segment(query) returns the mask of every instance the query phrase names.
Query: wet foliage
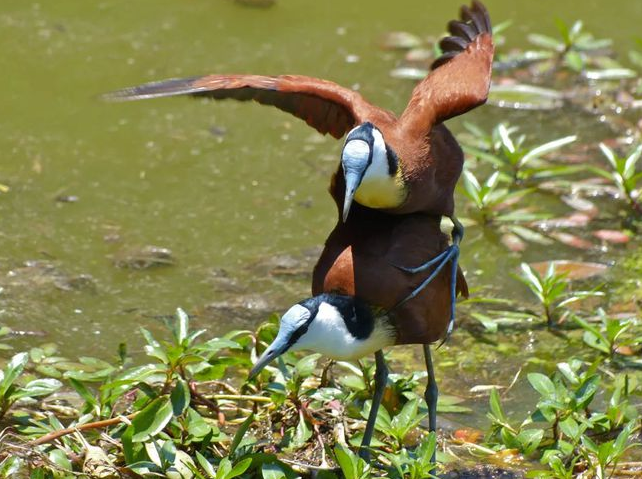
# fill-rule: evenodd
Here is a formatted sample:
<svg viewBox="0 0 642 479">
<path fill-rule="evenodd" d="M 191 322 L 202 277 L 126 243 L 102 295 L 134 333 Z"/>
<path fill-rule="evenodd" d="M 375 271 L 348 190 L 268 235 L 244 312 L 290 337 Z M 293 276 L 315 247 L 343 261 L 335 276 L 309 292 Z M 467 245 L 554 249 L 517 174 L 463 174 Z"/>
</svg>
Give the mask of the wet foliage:
<svg viewBox="0 0 642 479">
<path fill-rule="evenodd" d="M 504 109 L 506 119 L 490 127 L 467 123 L 459 136 L 468 159 L 458 194 L 464 201 L 461 213 L 470 229 L 465 242 L 488 241 L 519 259 L 520 269 L 508 272 L 515 291 L 495 291 L 492 284 L 481 285 L 458 309 L 462 322 L 452 349 L 443 353 L 442 364 L 453 372 L 483 369 L 484 362 L 504 364 L 514 375 L 479 376 L 475 385 L 458 384 L 458 396 L 440 395 L 439 416 L 466 418 L 474 401 L 483 401 L 487 422 L 463 427 L 454 420 L 436 434 L 427 432 L 422 391 L 425 375 L 405 357 L 390 375 L 377 421 L 372 464 L 365 463 L 356 453 L 368 413 L 374 384 L 372 361 L 328 363 L 318 355 L 286 354 L 252 381 L 246 381 L 248 370 L 277 332 L 277 315 L 260 325 L 214 338 L 189 324 L 194 322 L 181 310 L 167 320 L 164 332 L 141 330 L 145 353 L 131 352 L 124 342 L 112 360 L 89 357 L 72 358 L 45 342 L 15 354 L 15 331 L 0 329 L 4 362 L 0 376 L 0 412 L 4 428 L 0 437 L 0 474 L 4 477 L 150 477 L 230 479 L 236 477 L 291 478 L 299 476 L 361 478 L 477 477 L 600 478 L 641 476 L 642 332 L 640 313 L 642 258 L 635 251 L 641 220 L 640 126 L 636 113 L 640 106 L 642 53 L 633 50 L 622 63 L 615 57 L 610 40 L 594 38 L 581 22 L 559 23 L 557 37 L 530 34 L 531 49 L 510 49 L 502 38 L 507 22 L 495 28 L 498 50 L 490 104 Z M 536 125 L 510 116 L 513 110 L 572 112 L 608 126 L 609 135 L 587 141 L 579 134 L 539 139 Z M 435 45 L 409 33 L 397 32 L 384 39 L 384 46 L 404 56 L 391 75 L 412 80 L 422 78 L 438 51 Z M 4 286 L 44 284 L 68 291 L 94 287 L 91 276 L 68 276 L 51 264 L 42 262 L 20 266 L 0 282 L 0 294 Z M 116 268 L 143 271 L 177 264 L 173 253 L 164 247 L 148 246 L 123 250 L 112 257 Z M 210 305 L 201 314 L 226 317 L 244 308 L 268 312 L 271 304 L 245 297 Z M 266 276 L 285 279 L 306 274 L 299 261 L 254 266 Z M 211 282 L 218 289 L 236 297 L 238 286 L 224 274 L 215 273 Z M 550 244 L 563 251 L 569 259 L 552 258 Z M 538 354 L 530 354 L 532 343 L 538 343 Z M 438 466 L 429 460 L 436 449 Z M 0 195 L 10 190 L 0 184 Z M 253 5 L 273 2 L 240 2 Z"/>
</svg>

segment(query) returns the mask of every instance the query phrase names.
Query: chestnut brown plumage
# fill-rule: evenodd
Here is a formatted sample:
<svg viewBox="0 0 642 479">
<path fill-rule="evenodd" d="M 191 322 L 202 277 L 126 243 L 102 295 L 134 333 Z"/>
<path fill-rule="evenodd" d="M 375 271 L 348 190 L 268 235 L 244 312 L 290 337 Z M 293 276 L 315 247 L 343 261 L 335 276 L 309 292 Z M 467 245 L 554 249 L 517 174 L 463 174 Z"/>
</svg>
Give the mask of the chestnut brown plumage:
<svg viewBox="0 0 642 479">
<path fill-rule="evenodd" d="M 421 211 L 437 215 L 452 216 L 454 208 L 453 191 L 462 169 L 463 155 L 457 142 L 442 123 L 485 102 L 489 90 L 492 61 L 494 50 L 488 13 L 483 5 L 475 0 L 470 8 L 463 6 L 461 10 L 461 21 L 452 21 L 447 25 L 451 36 L 441 41 L 443 54 L 432 63 L 432 71 L 414 88 L 409 103 L 401 116 L 371 104 L 360 93 L 326 80 L 298 75 L 283 75 L 275 76 L 219 74 L 155 82 L 110 93 L 104 97 L 113 100 L 131 100 L 181 95 L 245 101 L 253 100 L 261 104 L 274 106 L 301 119 L 321 133 L 340 138 L 357 125 L 369 122 L 381 131 L 386 142 L 397 154 L 402 172 L 403 186 L 407 193 L 401 204 L 385 210 L 392 213 L 399 214 Z M 436 143 L 442 147 L 438 151 L 432 148 Z"/>
<path fill-rule="evenodd" d="M 456 294 L 468 295 L 467 284 L 457 264 L 458 246 L 463 230 L 454 217 L 454 188 L 462 170 L 464 157 L 460 147 L 443 122 L 485 102 L 488 94 L 494 49 L 491 24 L 487 11 L 479 1 L 473 0 L 471 7 L 461 6 L 460 19 L 448 23 L 449 36 L 440 41 L 442 53 L 432 64 L 431 71 L 414 89 L 407 106 L 400 116 L 369 103 L 357 92 L 329 81 L 305 76 L 213 75 L 156 82 L 122 90 L 106 95 L 111 100 L 129 100 L 181 95 L 255 102 L 276 107 L 301 119 L 321 133 L 340 138 L 348 133 L 340 164 L 331 181 L 330 192 L 338 207 L 338 220 L 314 269 L 310 305 L 325 304 L 326 313 L 333 310 L 332 295 L 337 306 L 346 304 L 346 295 L 367 304 L 387 317 L 385 326 L 394 329 L 394 344 L 423 344 L 429 378 L 425 396 L 429 409 L 430 429 L 435 430 L 437 393 L 429 344 L 445 337 L 452 330 Z M 314 317 L 303 301 L 283 316 L 290 314 L 287 333 L 281 333 L 252 369 L 252 375 L 305 334 Z M 376 352 L 375 394 L 362 445 L 362 455 L 367 458 L 377 412 L 384 390 L 387 372 L 381 348 L 391 343 L 385 341 L 369 343 Z M 455 225 L 452 246 L 440 229 L 441 216 L 449 216 Z M 450 274 L 443 270 L 445 264 L 451 264 Z M 302 329 L 292 336 L 300 323 Z"/>
</svg>

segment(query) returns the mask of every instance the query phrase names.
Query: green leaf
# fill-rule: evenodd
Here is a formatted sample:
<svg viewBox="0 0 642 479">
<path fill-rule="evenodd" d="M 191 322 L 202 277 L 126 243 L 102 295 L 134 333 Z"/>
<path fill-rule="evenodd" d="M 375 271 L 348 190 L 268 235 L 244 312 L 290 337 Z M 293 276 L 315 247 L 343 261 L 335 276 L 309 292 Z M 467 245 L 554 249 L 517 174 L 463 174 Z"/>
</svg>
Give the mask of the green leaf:
<svg viewBox="0 0 642 479">
<path fill-rule="evenodd" d="M 182 308 L 177 308 L 176 313 L 176 319 L 175 336 L 177 343 L 181 345 L 185 345 L 189 332 L 189 317 Z"/>
<path fill-rule="evenodd" d="M 308 426 L 303 415 L 302 411 L 299 411 L 299 420 L 297 425 L 291 442 L 288 446 L 288 450 L 295 450 L 300 448 L 304 446 L 308 439 L 312 436 L 312 432 Z"/>
<path fill-rule="evenodd" d="M 230 446 L 229 454 L 233 455 L 254 420 L 254 414 L 251 414 L 240 426 L 236 432 Z"/>
<path fill-rule="evenodd" d="M 557 51 L 563 51 L 565 47 L 564 43 L 549 36 L 534 33 L 527 36 L 528 41 L 535 45 L 540 47 Z"/>
<path fill-rule="evenodd" d="M 499 420 L 504 423 L 508 421 L 507 420 L 502 407 L 500 397 L 497 389 L 493 388 L 490 392 L 490 401 L 489 399 L 491 413 Z"/>
<path fill-rule="evenodd" d="M 295 366 L 295 370 L 300 377 L 307 377 L 311 375 L 316 367 L 317 362 L 321 356 L 321 354 L 316 353 L 307 356 L 298 361 Z"/>
<path fill-rule="evenodd" d="M 239 476 L 245 472 L 250 466 L 252 462 L 252 458 L 246 458 L 237 463 L 231 470 L 230 472 L 225 475 L 225 479 L 231 479 L 235 477 Z"/>
<path fill-rule="evenodd" d="M 538 276 L 527 263 L 521 263 L 520 267 L 521 267 L 526 284 L 530 287 L 536 291 L 541 293 L 543 290 L 542 284 L 540 279 Z"/>
<path fill-rule="evenodd" d="M 287 476 L 279 464 L 272 462 L 262 464 L 261 468 L 261 472 L 263 479 L 286 479 Z"/>
<path fill-rule="evenodd" d="M 170 400 L 166 395 L 155 399 L 146 406 L 132 421 L 133 434 L 132 439 L 133 442 L 143 442 L 160 433 L 173 417 L 173 409 Z"/>
<path fill-rule="evenodd" d="M 579 385 L 579 378 L 575 372 L 568 363 L 558 363 L 557 368 L 571 385 Z"/>
<path fill-rule="evenodd" d="M 614 170 L 617 170 L 617 158 L 614 153 L 613 150 L 603 143 L 599 143 L 599 147 L 611 165 Z"/>
<path fill-rule="evenodd" d="M 540 443 L 543 437 L 544 433 L 544 429 L 523 429 L 517 436 L 517 440 L 520 444 L 522 450 L 524 454 L 528 455 L 532 453 L 536 450 Z"/>
<path fill-rule="evenodd" d="M 497 130 L 501 141 L 504 148 L 510 153 L 515 153 L 516 150 L 515 146 L 510 137 L 510 134 L 506 127 L 503 123 L 498 126 Z"/>
<path fill-rule="evenodd" d="M 93 408 L 98 407 L 98 401 L 87 387 L 82 382 L 72 378 L 69 378 L 68 380 L 70 384 L 76 391 L 86 402 L 88 404 Z"/>
<path fill-rule="evenodd" d="M 581 432 L 580 428 L 577 422 L 573 418 L 569 416 L 564 420 L 559 422 L 559 427 L 562 433 L 566 435 L 570 439 L 574 441 L 578 439 Z"/>
<path fill-rule="evenodd" d="M 179 416 L 185 412 L 190 403 L 190 393 L 189 388 L 187 384 L 183 379 L 179 379 L 176 383 L 175 387 L 172 391 L 170 396 L 170 400 L 172 405 L 173 411 L 173 416 Z"/>
<path fill-rule="evenodd" d="M 543 398 L 555 398 L 555 386 L 551 380 L 546 376 L 540 373 L 529 373 L 527 376 L 528 381 L 535 390 L 538 391 Z"/>
<path fill-rule="evenodd" d="M 204 352 L 208 353 L 212 355 L 216 353 L 220 350 L 225 348 L 232 349 L 238 349 L 242 348 L 238 342 L 227 339 L 221 338 L 214 338 L 202 344 L 195 347 L 196 350 L 200 352 Z"/>
<path fill-rule="evenodd" d="M 199 464 L 208 476 L 208 478 L 213 478 L 217 477 L 217 472 L 212 465 L 200 452 L 196 451 L 196 457 Z"/>
<path fill-rule="evenodd" d="M 523 156 L 519 164 L 521 166 L 526 165 L 530 161 L 545 155 L 551 152 L 575 141 L 576 141 L 577 137 L 576 135 L 571 135 L 548 142 L 538 146 L 529 151 L 526 155 Z"/>
<path fill-rule="evenodd" d="M 48 455 L 49 460 L 59 467 L 67 472 L 71 472 L 73 469 L 72 464 L 64 450 L 58 449 L 53 449 Z"/>
<path fill-rule="evenodd" d="M 342 472 L 346 479 L 358 479 L 358 475 L 357 466 L 359 458 L 351 451 L 340 443 L 337 443 L 334 449 L 336 459 Z"/>
<path fill-rule="evenodd" d="M 24 351 L 13 356 L 2 372 L 3 374 L 2 380 L 0 383 L 0 397 L 4 397 L 9 389 L 13 384 L 16 379 L 22 372 L 29 359 L 29 355 Z"/>
<path fill-rule="evenodd" d="M 187 408 L 187 430 L 192 439 L 199 441 L 206 437 L 207 435 L 211 433 L 213 429 L 197 411 L 191 408 Z"/>
<path fill-rule="evenodd" d="M 573 51 L 569 51 L 566 55 L 564 60 L 567 66 L 572 70 L 576 72 L 582 72 L 584 68 L 585 64 L 583 56 L 579 52 Z"/>
<path fill-rule="evenodd" d="M 27 397 L 31 398 L 36 397 L 45 396 L 51 394 L 62 387 L 62 383 L 56 379 L 50 378 L 45 379 L 38 379 L 31 381 L 23 387 L 18 389 L 15 393 L 11 394 L 11 399 L 16 400 Z"/>
<path fill-rule="evenodd" d="M 228 457 L 224 457 L 220 462 L 216 472 L 216 479 L 226 479 L 227 475 L 232 469 L 231 462 Z"/>
</svg>

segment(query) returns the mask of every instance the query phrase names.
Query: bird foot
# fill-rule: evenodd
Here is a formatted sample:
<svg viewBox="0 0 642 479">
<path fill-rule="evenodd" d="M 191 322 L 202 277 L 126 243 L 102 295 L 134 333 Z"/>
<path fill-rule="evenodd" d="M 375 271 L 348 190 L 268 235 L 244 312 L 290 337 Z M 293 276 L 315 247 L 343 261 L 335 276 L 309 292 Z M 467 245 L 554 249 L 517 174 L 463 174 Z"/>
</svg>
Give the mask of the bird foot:
<svg viewBox="0 0 642 479">
<path fill-rule="evenodd" d="M 361 459 L 363 459 L 366 463 L 370 463 L 371 459 L 371 455 L 370 450 L 366 447 L 361 447 L 359 450 L 359 455 Z"/>
<path fill-rule="evenodd" d="M 427 278 L 406 297 L 395 306 L 399 306 L 417 296 L 439 273 L 447 263 L 452 262 L 452 275 L 451 296 L 456 293 L 456 278 L 459 250 L 458 244 L 453 244 L 434 258 L 421 265 L 414 267 L 407 267 L 396 265 L 394 266 L 406 272 L 413 274 L 425 271 L 436 264 L 435 268 Z"/>
</svg>

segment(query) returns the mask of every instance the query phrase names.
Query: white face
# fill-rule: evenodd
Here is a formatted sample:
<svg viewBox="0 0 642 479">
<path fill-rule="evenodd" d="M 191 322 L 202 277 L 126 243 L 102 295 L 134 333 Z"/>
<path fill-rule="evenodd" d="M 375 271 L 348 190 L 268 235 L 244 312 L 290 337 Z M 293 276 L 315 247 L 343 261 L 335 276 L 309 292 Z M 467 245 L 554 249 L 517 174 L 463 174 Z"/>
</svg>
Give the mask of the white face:
<svg viewBox="0 0 642 479">
<path fill-rule="evenodd" d="M 378 129 L 374 128 L 372 132 L 374 140 L 371 163 L 365 172 L 362 182 L 376 181 L 378 180 L 390 178 L 386 147 L 386 146 L 383 136 Z"/>
</svg>

